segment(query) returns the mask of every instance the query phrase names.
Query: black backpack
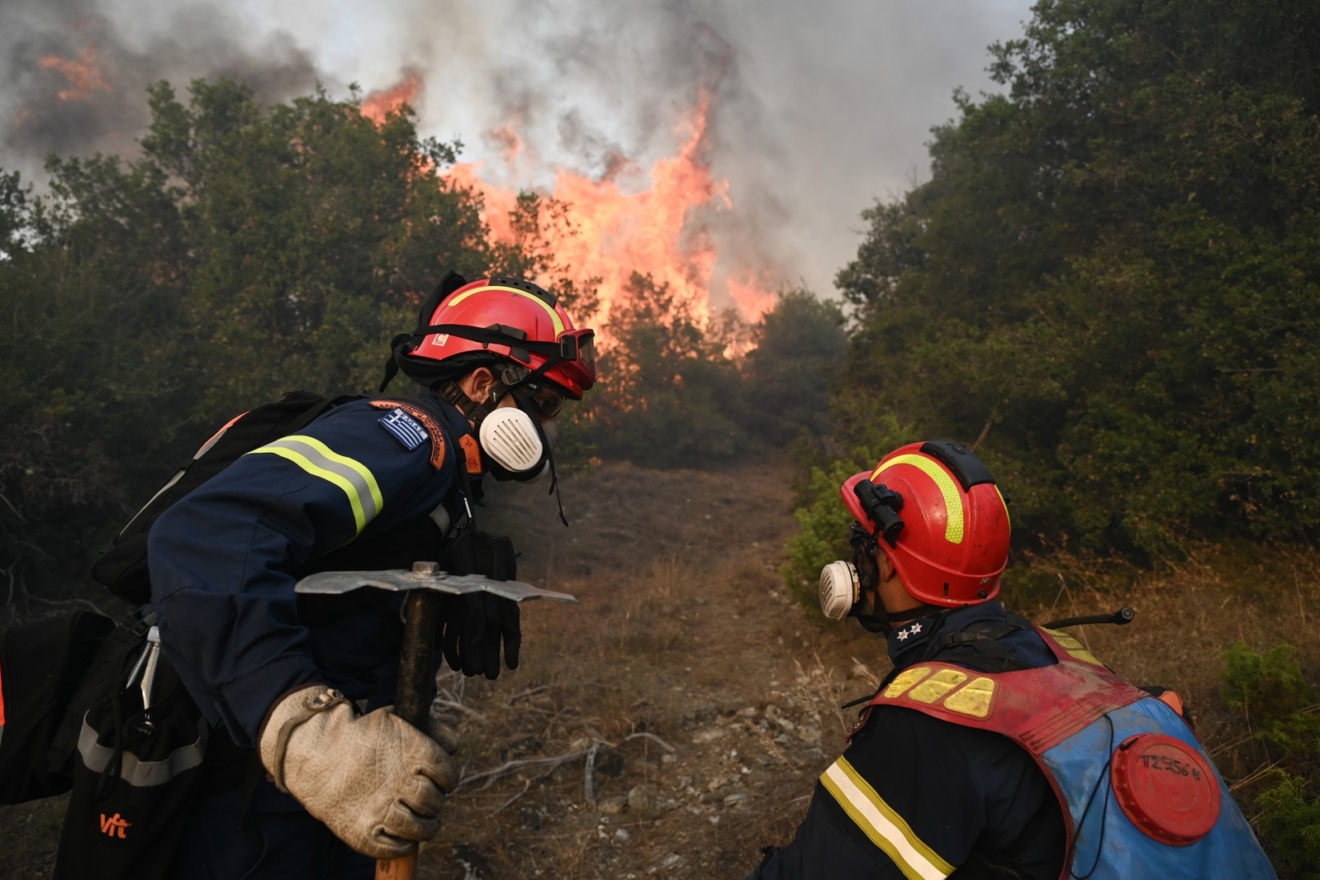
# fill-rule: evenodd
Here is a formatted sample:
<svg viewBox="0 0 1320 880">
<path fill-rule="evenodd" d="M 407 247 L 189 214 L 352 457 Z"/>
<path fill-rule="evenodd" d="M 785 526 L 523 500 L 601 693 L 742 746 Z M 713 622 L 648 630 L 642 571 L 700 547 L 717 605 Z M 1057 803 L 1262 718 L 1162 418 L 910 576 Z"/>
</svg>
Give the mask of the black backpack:
<svg viewBox="0 0 1320 880">
<path fill-rule="evenodd" d="M 212 436 L 182 468 L 154 494 L 112 541 L 104 547 L 92 566 L 91 577 L 117 597 L 139 607 L 150 601 L 147 555 L 147 539 L 150 528 L 164 511 L 248 452 L 299 430 L 333 407 L 360 398 L 352 395 L 329 398 L 306 391 L 292 391 L 277 401 L 262 405 L 233 419 Z"/>
</svg>

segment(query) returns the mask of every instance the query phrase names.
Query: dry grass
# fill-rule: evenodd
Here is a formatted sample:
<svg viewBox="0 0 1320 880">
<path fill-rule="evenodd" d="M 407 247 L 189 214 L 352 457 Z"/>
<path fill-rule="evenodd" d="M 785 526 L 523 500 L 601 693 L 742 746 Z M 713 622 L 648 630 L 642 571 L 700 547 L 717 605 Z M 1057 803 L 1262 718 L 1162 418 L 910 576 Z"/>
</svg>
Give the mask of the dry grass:
<svg viewBox="0 0 1320 880">
<path fill-rule="evenodd" d="M 51 876 L 67 801 L 67 795 L 32 803 L 0 808 L 0 880 L 34 880 Z"/>
<path fill-rule="evenodd" d="M 818 669 L 801 672 L 780 645 L 801 635 L 800 612 L 783 595 L 777 576 L 778 549 L 791 523 L 777 470 L 763 468 L 728 474 L 652 473 L 622 466 L 603 469 L 569 486 L 572 530 L 553 529 L 541 498 L 511 497 L 518 518 L 507 526 L 528 531 L 519 545 L 530 548 L 520 564 L 521 576 L 580 596 L 582 606 L 528 606 L 524 613 L 525 659 L 521 670 L 494 683 L 467 683 L 468 699 L 483 715 L 459 717 L 473 774 L 518 757 L 576 755 L 594 743 L 602 744 L 594 778 L 595 806 L 588 802 L 584 758 L 570 760 L 547 774 L 533 764 L 455 796 L 441 838 L 424 859 L 431 877 L 447 877 L 456 843 L 486 853 L 490 877 L 553 876 L 566 878 L 740 876 L 755 862 L 758 845 L 796 825 L 826 754 L 819 727 L 830 711 Z M 838 722 L 830 717 L 829 737 L 839 738 Z M 535 689 L 526 699 L 500 698 Z M 548 524 L 539 535 L 528 523 Z"/>
</svg>

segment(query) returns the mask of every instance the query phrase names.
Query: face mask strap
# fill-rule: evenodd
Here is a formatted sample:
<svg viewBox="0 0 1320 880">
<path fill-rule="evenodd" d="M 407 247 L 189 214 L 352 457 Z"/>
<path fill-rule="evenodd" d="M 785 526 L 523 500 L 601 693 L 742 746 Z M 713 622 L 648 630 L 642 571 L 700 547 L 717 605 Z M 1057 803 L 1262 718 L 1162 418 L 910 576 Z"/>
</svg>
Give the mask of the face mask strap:
<svg viewBox="0 0 1320 880">
<path fill-rule="evenodd" d="M 476 401 L 466 394 L 456 381 L 450 380 L 437 387 L 436 391 L 442 398 L 454 406 L 467 418 L 472 421 L 475 428 L 479 429 L 484 419 L 496 408 L 503 391 L 497 391 L 495 386 L 505 390 L 503 385 L 497 380 L 487 400 L 483 402 Z"/>
</svg>

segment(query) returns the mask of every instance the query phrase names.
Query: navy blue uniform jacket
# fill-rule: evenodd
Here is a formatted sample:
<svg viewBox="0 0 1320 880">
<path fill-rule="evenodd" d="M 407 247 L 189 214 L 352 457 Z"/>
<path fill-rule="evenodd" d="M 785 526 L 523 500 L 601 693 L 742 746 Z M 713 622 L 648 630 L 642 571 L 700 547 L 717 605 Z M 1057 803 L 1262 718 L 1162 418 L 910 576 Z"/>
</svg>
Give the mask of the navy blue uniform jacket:
<svg viewBox="0 0 1320 880">
<path fill-rule="evenodd" d="M 155 523 L 148 540 L 153 602 L 159 614 L 163 648 L 210 724 L 225 727 L 236 745 L 253 746 L 266 713 L 276 699 L 299 686 L 324 683 L 379 706 L 391 702 L 397 669 L 397 639 L 377 637 L 385 620 L 397 626 L 397 595 L 364 614 L 348 614 L 310 628 L 300 613 L 294 585 L 319 556 L 346 545 L 368 542 L 442 508 L 453 515 L 455 468 L 465 460 L 456 443 L 470 428 L 454 408 L 429 392 L 423 397 L 428 409 L 446 417 L 442 432 L 407 414 L 379 409 L 364 399 L 336 407 L 297 433 L 249 453 L 171 507 Z"/>
</svg>

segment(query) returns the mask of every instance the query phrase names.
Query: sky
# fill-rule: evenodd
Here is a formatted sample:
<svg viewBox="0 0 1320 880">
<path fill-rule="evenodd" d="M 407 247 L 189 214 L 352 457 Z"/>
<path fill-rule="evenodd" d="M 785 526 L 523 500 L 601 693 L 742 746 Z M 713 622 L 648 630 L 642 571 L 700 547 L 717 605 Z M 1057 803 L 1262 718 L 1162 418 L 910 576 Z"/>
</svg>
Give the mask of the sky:
<svg viewBox="0 0 1320 880">
<path fill-rule="evenodd" d="M 381 0 L 371 3 L 252 0 L 192 4 L 159 0 L 0 0 L 0 167 L 39 182 L 44 155 L 132 154 L 147 117 L 144 88 L 153 80 L 168 79 L 182 92 L 192 77 L 233 76 L 251 82 L 262 101 L 280 101 L 322 85 L 333 95 L 347 95 L 351 82 L 367 93 L 396 85 L 411 73 L 423 84 L 414 102 L 421 133 L 464 143 L 462 158 L 494 185 L 551 191 L 564 169 L 594 181 L 608 177 L 625 191 L 650 187 L 649 169 L 684 145 L 703 99 L 709 108 L 699 158 L 717 184 L 717 196 L 696 207 L 686 222 L 714 242 L 723 271 L 755 270 L 768 286 L 804 286 L 831 296 L 834 276 L 855 254 L 862 239 L 861 211 L 879 199 L 892 199 L 929 176 L 929 129 L 954 117 L 957 87 L 974 96 L 998 88 L 987 78 L 988 44 L 1018 37 L 1031 14 L 1028 0 L 649 0 L 645 4 L 603 0 Z M 509 162 L 514 138 L 522 147 Z"/>
</svg>

